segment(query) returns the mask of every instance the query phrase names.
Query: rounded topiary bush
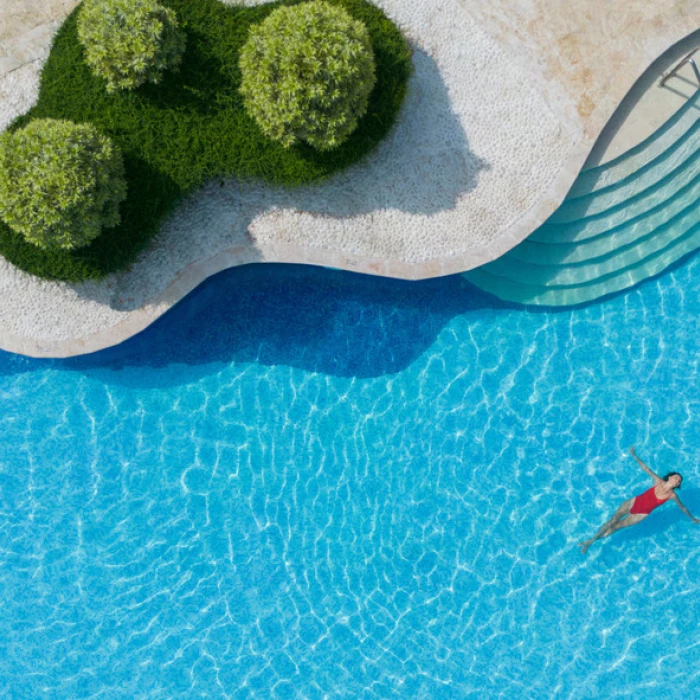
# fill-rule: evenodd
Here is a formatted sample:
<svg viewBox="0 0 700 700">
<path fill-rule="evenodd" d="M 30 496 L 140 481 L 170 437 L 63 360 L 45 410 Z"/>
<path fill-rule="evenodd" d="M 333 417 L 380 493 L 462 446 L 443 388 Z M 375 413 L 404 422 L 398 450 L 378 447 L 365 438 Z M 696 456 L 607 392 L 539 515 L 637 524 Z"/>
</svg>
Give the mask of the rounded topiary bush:
<svg viewBox="0 0 700 700">
<path fill-rule="evenodd" d="M 108 91 L 113 92 L 123 89 L 132 89 L 146 82 L 158 83 L 166 69 L 178 69 L 185 47 L 186 39 L 184 34 L 178 27 L 177 18 L 173 10 L 164 7 L 155 0 L 85 0 L 78 19 L 78 37 L 85 50 L 86 61 L 96 75 L 106 80 Z"/>
<path fill-rule="evenodd" d="M 216 0 L 159 0 L 176 13 L 179 24 L 187 29 L 187 48 L 178 74 L 166 73 L 158 87 L 147 84 L 134 91 L 106 92 L 104 79 L 98 79 L 85 61 L 85 51 L 78 35 L 78 26 L 85 4 L 78 3 L 57 32 L 43 70 L 37 103 L 8 126 L 8 133 L 15 134 L 35 120 L 49 118 L 92 124 L 122 149 L 128 189 L 127 196 L 119 205 L 120 223 L 106 230 L 88 245 L 73 249 L 43 249 L 25 239 L 18 222 L 10 226 L 0 217 L 0 256 L 20 269 L 43 278 L 76 282 L 101 278 L 129 267 L 157 234 L 166 219 L 188 194 L 215 178 L 259 179 L 271 185 L 296 187 L 317 182 L 343 170 L 367 156 L 386 136 L 400 112 L 412 70 L 412 50 L 399 30 L 371 0 L 327 0 L 364 24 L 370 36 L 377 79 L 369 97 L 366 115 L 346 141 L 333 150 L 321 151 L 301 143 L 300 147 L 285 148 L 265 135 L 248 113 L 240 89 L 240 55 L 252 28 L 279 6 L 297 6 L 300 0 L 279 0 L 269 7 L 251 0 L 236 6 Z M 32 223 L 29 232 L 39 228 Z"/>
<path fill-rule="evenodd" d="M 101 134 L 91 125 L 51 119 L 31 121 L 26 127 L 13 133 L 0 135 L 0 218 L 12 229 L 40 248 L 51 250 L 60 249 L 71 250 L 88 244 L 99 235 L 103 227 L 114 226 L 119 223 L 119 203 L 127 197 L 122 154 L 109 138 Z"/>
<path fill-rule="evenodd" d="M 276 9 L 262 22 L 253 28 L 240 56 L 242 79 L 241 89 L 246 108 L 266 135 L 288 147 L 302 140 L 320 150 L 328 150 L 341 144 L 352 132 L 367 108 L 369 96 L 375 83 L 375 62 L 369 35 L 364 25 L 350 16 L 343 8 L 318 0 Z"/>
</svg>

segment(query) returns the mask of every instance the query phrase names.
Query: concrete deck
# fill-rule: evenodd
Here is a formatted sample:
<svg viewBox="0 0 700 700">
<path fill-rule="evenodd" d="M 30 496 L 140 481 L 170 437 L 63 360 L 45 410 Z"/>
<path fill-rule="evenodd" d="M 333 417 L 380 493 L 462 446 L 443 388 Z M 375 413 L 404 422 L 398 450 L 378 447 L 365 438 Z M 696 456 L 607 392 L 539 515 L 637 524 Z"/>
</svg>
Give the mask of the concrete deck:
<svg viewBox="0 0 700 700">
<path fill-rule="evenodd" d="M 700 37 L 694 34 L 686 40 L 680 42 L 654 62 L 628 93 L 603 130 L 586 162 L 586 168 L 610 161 L 642 142 L 667 121 L 700 87 L 700 83 L 691 66 L 687 64 L 661 86 L 662 78 L 683 58 L 700 43 Z M 700 65 L 700 51 L 695 59 Z"/>
<path fill-rule="evenodd" d="M 310 263 L 415 280 L 467 270 L 496 258 L 520 242 L 557 208 L 619 103 L 656 58 L 700 27 L 700 0 L 594 0 L 576 4 L 561 0 L 436 0 L 376 0 L 413 42 L 415 71 L 404 110 L 392 134 L 367 161 L 321 185 L 288 192 L 254 183 L 207 187 L 195 195 L 166 223 L 160 235 L 130 270 L 95 284 L 69 285 L 39 281 L 0 260 L 0 348 L 35 356 L 63 356 L 85 353 L 117 343 L 143 329 L 209 275 L 232 265 L 264 261 Z M 40 68 L 55 27 L 77 3 L 70 0 L 5 0 L 0 10 L 0 129 L 29 107 L 36 96 Z"/>
</svg>

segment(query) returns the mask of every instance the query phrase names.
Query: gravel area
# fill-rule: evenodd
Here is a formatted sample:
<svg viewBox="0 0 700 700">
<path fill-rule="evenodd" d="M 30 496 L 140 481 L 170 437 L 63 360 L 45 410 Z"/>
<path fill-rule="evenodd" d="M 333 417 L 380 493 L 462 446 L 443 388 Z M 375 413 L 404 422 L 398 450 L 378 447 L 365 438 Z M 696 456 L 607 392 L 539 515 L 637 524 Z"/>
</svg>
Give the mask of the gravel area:
<svg viewBox="0 0 700 700">
<path fill-rule="evenodd" d="M 44 282 L 19 271 L 0 258 L 0 346 L 32 354 L 76 354 L 117 342 L 144 327 L 208 274 L 232 264 L 253 261 L 303 261 L 386 275 L 418 278 L 469 269 L 508 250 L 535 227 L 517 224 L 529 215 L 543 220 L 565 193 L 585 155 L 573 157 L 590 140 L 579 123 L 562 123 L 562 109 L 553 112 L 551 90 L 547 99 L 537 80 L 529 80 L 529 65 L 504 47 L 467 13 L 461 0 L 380 0 L 376 3 L 401 27 L 414 46 L 414 71 L 405 105 L 393 132 L 368 159 L 322 184 L 291 190 L 268 187 L 256 182 L 211 183 L 190 197 L 165 225 L 150 247 L 129 270 L 96 283 L 66 284 Z M 41 63 L 41 57 L 0 77 L 0 129 L 35 100 Z M 569 168 L 569 181 L 552 195 L 553 183 Z"/>
</svg>

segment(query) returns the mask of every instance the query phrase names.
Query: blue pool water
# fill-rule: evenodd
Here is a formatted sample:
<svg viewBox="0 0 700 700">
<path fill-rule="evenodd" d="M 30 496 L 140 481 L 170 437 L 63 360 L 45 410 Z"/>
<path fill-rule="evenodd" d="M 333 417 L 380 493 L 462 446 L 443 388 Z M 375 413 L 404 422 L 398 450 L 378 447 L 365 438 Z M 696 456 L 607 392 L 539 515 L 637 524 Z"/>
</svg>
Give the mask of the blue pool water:
<svg viewBox="0 0 700 700">
<path fill-rule="evenodd" d="M 699 378 L 700 258 L 696 257 L 633 291 L 581 309 L 553 312 L 504 306 L 456 277 L 413 284 L 301 267 L 261 266 L 232 270 L 209 281 L 146 332 L 120 347 L 89 357 L 48 363 L 0 353 L 0 601 L 0 697 L 17 698 L 691 698 L 700 696 L 700 528 L 668 504 L 639 525 L 581 553 L 575 543 L 593 534 L 619 503 L 651 484 L 626 453 L 632 443 L 656 471 L 678 469 L 686 476 L 681 498 L 700 516 L 700 407 Z"/>
</svg>

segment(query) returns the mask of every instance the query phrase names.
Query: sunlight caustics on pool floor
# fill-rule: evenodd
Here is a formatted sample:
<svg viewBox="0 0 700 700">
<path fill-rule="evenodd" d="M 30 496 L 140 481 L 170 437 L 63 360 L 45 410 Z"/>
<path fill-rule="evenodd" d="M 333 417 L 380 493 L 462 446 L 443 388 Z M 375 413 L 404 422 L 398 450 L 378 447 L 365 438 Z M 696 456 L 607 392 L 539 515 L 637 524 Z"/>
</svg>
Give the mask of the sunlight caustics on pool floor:
<svg viewBox="0 0 700 700">
<path fill-rule="evenodd" d="M 700 261 L 696 256 L 657 279 L 602 303 L 563 312 L 527 311 L 498 302 L 457 277 L 411 284 L 302 267 L 258 266 L 228 271 L 210 280 L 144 333 L 113 350 L 65 361 L 38 361 L 0 353 L 0 599 L 0 695 L 21 698 L 341 698 L 689 698 L 700 688 L 700 529 L 670 504 L 582 556 L 575 543 L 594 533 L 621 501 L 648 487 L 648 479 L 626 454 L 631 443 L 657 471 L 678 469 L 686 479 L 681 495 L 692 512 L 700 513 L 698 352 L 700 307 Z"/>
</svg>

